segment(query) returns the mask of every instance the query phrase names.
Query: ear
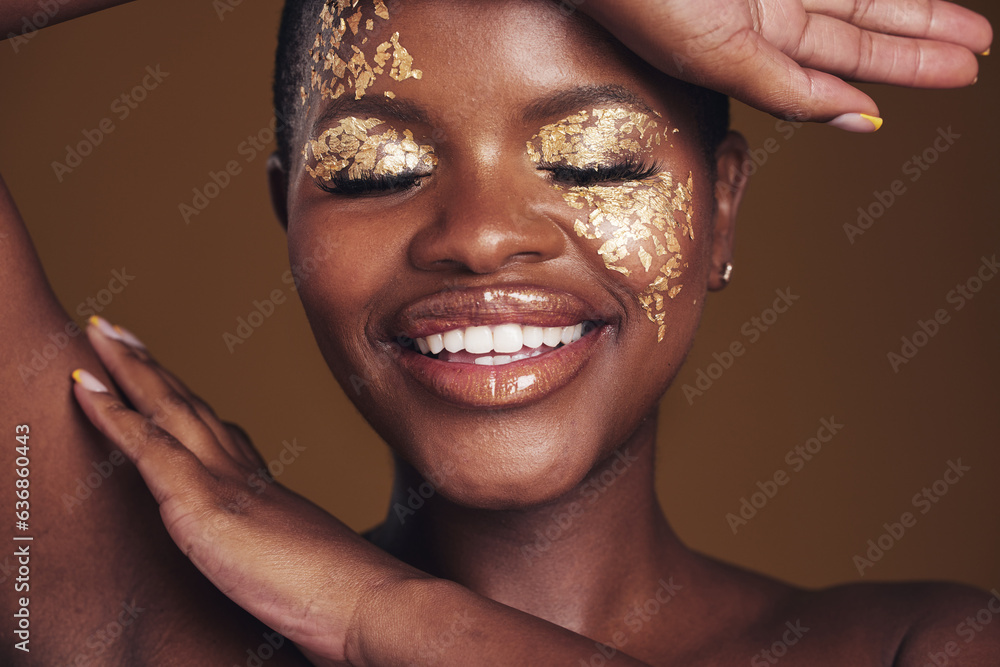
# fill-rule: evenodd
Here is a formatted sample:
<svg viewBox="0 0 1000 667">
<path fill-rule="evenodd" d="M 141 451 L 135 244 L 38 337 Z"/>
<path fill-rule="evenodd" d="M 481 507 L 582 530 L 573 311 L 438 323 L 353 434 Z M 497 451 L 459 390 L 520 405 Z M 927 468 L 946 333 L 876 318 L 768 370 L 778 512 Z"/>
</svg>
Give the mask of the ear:
<svg viewBox="0 0 1000 667">
<path fill-rule="evenodd" d="M 287 230 L 288 218 L 287 196 L 288 192 L 288 174 L 277 152 L 271 154 L 266 165 L 271 201 L 275 214 L 283 228 Z"/>
<path fill-rule="evenodd" d="M 732 261 L 735 235 L 735 224 L 738 209 L 747 185 L 749 168 L 749 155 L 747 142 L 741 134 L 731 131 L 721 143 L 716 153 L 717 177 L 715 188 L 715 197 L 716 201 L 710 274 L 708 280 L 708 289 L 714 291 L 723 289 L 729 281 L 723 280 L 726 264 Z"/>
</svg>

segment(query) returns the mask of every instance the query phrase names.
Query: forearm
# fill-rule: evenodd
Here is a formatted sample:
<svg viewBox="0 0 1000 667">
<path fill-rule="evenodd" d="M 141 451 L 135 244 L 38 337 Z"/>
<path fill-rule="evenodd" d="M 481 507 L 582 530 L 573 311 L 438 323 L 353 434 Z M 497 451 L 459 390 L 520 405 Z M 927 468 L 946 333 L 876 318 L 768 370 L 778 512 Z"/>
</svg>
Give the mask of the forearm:
<svg viewBox="0 0 1000 667">
<path fill-rule="evenodd" d="M 549 622 L 483 597 L 454 582 L 438 579 L 412 579 L 386 586 L 361 606 L 348 639 L 347 655 L 351 665 L 370 667 L 408 666 L 413 664 L 456 665 L 569 665 L 590 664 L 594 654 L 601 656 L 603 664 L 638 667 L 645 663 Z"/>
<path fill-rule="evenodd" d="M 0 4 L 0 39 L 6 39 L 13 36 L 22 35 L 44 27 L 69 20 L 128 2 L 132 0 L 3 0 Z"/>
</svg>

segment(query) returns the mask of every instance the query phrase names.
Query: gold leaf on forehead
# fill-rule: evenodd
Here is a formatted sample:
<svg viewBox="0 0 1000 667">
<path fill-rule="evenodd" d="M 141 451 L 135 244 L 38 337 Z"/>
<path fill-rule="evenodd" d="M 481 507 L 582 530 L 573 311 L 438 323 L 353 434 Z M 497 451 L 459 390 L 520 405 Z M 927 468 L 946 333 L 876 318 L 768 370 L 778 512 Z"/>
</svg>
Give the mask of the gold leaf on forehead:
<svg viewBox="0 0 1000 667">
<path fill-rule="evenodd" d="M 396 97 L 394 93 L 391 91 L 385 91 L 384 93 L 385 97 L 392 99 Z"/>
<path fill-rule="evenodd" d="M 362 16 L 362 11 L 357 11 L 351 16 L 346 19 L 346 21 L 351 30 L 352 34 L 356 35 L 358 31 L 359 26 Z"/>
<path fill-rule="evenodd" d="M 383 0 L 375 0 L 375 15 L 383 19 L 389 19 L 389 15 L 388 10 Z"/>
</svg>

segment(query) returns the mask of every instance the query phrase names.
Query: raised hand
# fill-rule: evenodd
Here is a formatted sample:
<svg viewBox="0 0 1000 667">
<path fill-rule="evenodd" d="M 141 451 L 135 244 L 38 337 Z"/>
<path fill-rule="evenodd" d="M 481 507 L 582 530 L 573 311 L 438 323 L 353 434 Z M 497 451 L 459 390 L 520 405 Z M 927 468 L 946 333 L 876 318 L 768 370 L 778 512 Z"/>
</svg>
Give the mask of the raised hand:
<svg viewBox="0 0 1000 667">
<path fill-rule="evenodd" d="M 296 643 L 310 656 L 336 662 L 346 661 L 347 630 L 360 602 L 374 587 L 395 576 L 421 575 L 369 544 L 322 509 L 274 482 L 262 483 L 257 473 L 264 464 L 241 429 L 218 419 L 212 409 L 157 363 L 132 334 L 95 317 L 86 333 L 123 397 L 118 397 L 86 371 L 75 371 L 75 395 L 90 420 L 134 462 L 159 504 L 161 516 L 173 540 L 210 581 L 243 608 Z"/>
<path fill-rule="evenodd" d="M 659 69 L 675 77 L 725 93 L 749 105 L 783 118 L 804 121 L 823 121 L 849 131 L 872 132 L 882 125 L 877 105 L 870 97 L 844 81 L 853 80 L 926 88 L 950 88 L 970 85 L 976 81 L 978 69 L 976 54 L 987 54 L 992 38 L 992 28 L 984 16 L 942 0 L 565 0 L 560 5 L 567 11 L 577 8 L 596 19 L 630 48 Z"/>
</svg>

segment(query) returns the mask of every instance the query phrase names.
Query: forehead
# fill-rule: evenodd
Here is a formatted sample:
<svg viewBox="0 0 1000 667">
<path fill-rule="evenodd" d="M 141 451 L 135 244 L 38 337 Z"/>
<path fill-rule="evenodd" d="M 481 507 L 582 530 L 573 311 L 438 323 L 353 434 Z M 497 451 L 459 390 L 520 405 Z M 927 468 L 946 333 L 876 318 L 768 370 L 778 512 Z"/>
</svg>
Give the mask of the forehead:
<svg viewBox="0 0 1000 667">
<path fill-rule="evenodd" d="M 554 114 L 579 111 L 582 106 L 598 104 L 624 104 L 639 110 L 665 112 L 671 104 L 669 79 L 645 66 L 600 28 L 578 12 L 566 13 L 552 0 L 416 0 L 382 2 L 377 0 L 334 0 L 315 16 L 317 35 L 312 51 L 313 72 L 303 91 L 303 104 L 308 106 L 311 123 L 322 120 L 328 123 L 344 116 L 387 109 L 404 120 L 424 121 L 433 125 L 452 125 L 474 117 L 481 126 L 498 123 L 509 124 L 512 119 L 551 120 Z"/>
</svg>

